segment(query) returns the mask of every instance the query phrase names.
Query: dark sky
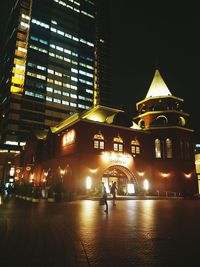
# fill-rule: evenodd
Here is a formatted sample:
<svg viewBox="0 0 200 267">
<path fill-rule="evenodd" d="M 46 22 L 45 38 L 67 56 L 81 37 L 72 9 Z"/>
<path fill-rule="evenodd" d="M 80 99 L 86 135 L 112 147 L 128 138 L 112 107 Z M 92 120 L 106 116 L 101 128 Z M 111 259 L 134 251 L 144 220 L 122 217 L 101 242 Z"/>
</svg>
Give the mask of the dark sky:
<svg viewBox="0 0 200 267">
<path fill-rule="evenodd" d="M 143 1 L 125 0 L 111 0 L 112 9 L 111 10 L 111 80 L 112 96 L 115 103 L 120 107 L 124 109 L 133 117 L 136 115 L 135 110 L 136 102 L 144 99 L 148 90 L 156 68 L 158 68 L 170 91 L 173 95 L 184 99 L 185 112 L 189 113 L 193 128 L 200 143 L 200 123 L 198 118 L 199 114 L 199 99 L 198 95 L 200 87 L 200 21 L 199 8 L 190 2 L 190 5 L 180 1 L 179 6 L 174 6 L 175 0 L 171 5 L 171 1 L 146 1 L 143 5 Z M 0 34 L 4 25 L 2 13 L 6 14 L 6 3 L 13 2 L 13 0 L 1 0 L 0 21 Z"/>
<path fill-rule="evenodd" d="M 115 101 L 120 104 L 134 117 L 135 115 L 135 103 L 144 99 L 151 83 L 156 68 L 158 68 L 172 95 L 179 97 L 184 99 L 184 111 L 190 114 L 190 118 L 192 122 L 192 126 L 196 131 L 196 135 L 200 143 L 200 122 L 198 118 L 199 114 L 199 99 L 198 95 L 200 87 L 200 18 L 197 6 L 185 4 L 181 1 L 179 6 L 170 5 L 170 1 L 157 2 L 153 1 L 145 1 L 148 3 L 143 4 L 139 1 L 127 0 L 121 1 L 111 0 L 112 4 L 111 49 L 112 89 Z"/>
</svg>

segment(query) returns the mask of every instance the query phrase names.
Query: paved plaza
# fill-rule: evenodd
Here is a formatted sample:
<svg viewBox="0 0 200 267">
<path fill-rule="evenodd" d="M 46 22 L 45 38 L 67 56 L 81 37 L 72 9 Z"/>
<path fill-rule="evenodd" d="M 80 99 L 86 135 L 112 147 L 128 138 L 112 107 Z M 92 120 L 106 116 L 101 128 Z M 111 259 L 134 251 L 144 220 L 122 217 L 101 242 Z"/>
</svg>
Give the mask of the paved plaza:
<svg viewBox="0 0 200 267">
<path fill-rule="evenodd" d="M 117 200 L 116 206 L 112 206 L 112 200 L 108 201 L 109 209 L 108 215 L 104 211 L 104 206 L 99 205 L 99 201 L 89 200 L 79 200 L 70 202 L 52 203 L 47 203 L 44 199 L 38 203 L 31 203 L 13 198 L 7 202 L 0 205 L 0 267 L 7 267 L 89 267 L 127 267 L 131 266 L 138 267 L 160 267 L 183 266 L 191 267 L 200 265 L 199 255 L 200 231 L 200 200 L 180 200 L 174 199 L 164 200 Z"/>
</svg>

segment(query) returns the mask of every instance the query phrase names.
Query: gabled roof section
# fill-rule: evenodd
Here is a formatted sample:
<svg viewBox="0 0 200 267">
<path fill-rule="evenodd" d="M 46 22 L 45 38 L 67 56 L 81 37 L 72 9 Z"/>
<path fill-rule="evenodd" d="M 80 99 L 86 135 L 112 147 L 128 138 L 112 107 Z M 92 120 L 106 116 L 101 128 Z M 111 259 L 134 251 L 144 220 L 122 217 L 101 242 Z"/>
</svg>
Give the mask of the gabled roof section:
<svg viewBox="0 0 200 267">
<path fill-rule="evenodd" d="M 134 129 L 141 130 L 143 129 L 139 126 L 133 121 L 131 122 L 133 123 L 132 126 L 129 128 Z"/>
<path fill-rule="evenodd" d="M 94 107 L 93 107 L 88 110 L 87 110 L 82 113 L 76 113 L 72 115 L 57 125 L 51 128 L 52 133 L 57 133 L 63 130 L 69 126 L 70 125 L 78 121 L 79 120 L 88 120 L 105 123 L 107 118 L 110 116 L 111 116 L 120 112 L 124 112 L 125 111 L 121 110 L 104 106 L 98 105 Z"/>
<path fill-rule="evenodd" d="M 76 113 L 72 115 L 66 119 L 62 121 L 62 122 L 55 126 L 54 127 L 50 127 L 50 128 L 52 132 L 52 133 L 56 133 L 61 131 L 71 124 L 74 123 L 74 122 L 79 120 L 79 113 Z"/>
<path fill-rule="evenodd" d="M 98 105 L 90 109 L 82 114 L 81 118 L 84 119 L 100 122 L 106 122 L 106 120 L 107 118 L 116 114 L 120 112 L 124 112 L 125 111 L 121 110 L 105 106 Z"/>
<path fill-rule="evenodd" d="M 156 97 L 171 96 L 172 95 L 164 81 L 160 74 L 159 70 L 156 70 L 151 84 L 147 94 L 145 98 Z"/>
</svg>

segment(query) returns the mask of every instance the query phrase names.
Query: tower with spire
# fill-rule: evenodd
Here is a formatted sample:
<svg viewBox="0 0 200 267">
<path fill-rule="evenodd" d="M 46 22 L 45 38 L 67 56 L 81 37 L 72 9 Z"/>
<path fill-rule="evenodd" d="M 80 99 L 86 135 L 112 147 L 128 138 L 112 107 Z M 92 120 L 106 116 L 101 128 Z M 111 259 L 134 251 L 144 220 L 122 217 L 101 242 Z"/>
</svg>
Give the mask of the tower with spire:
<svg viewBox="0 0 200 267">
<path fill-rule="evenodd" d="M 134 119 L 134 122 L 145 131 L 151 133 L 153 147 L 152 152 L 153 152 L 151 164 L 152 166 L 152 174 L 160 190 L 173 191 L 181 190 L 186 195 L 196 187 L 194 156 L 194 150 L 193 129 L 190 128 L 189 114 L 183 111 L 183 104 L 184 100 L 178 97 L 173 96 L 167 86 L 158 70 L 156 70 L 152 81 L 146 96 L 144 99 L 136 104 L 137 115 Z"/>
<path fill-rule="evenodd" d="M 189 124 L 189 115 L 183 111 L 183 104 L 184 100 L 178 97 L 173 96 L 168 88 L 161 75 L 159 71 L 160 70 L 156 70 L 152 81 L 150 87 L 144 100 L 141 101 L 136 104 L 136 109 L 138 114 L 135 120 L 139 126 L 145 130 L 164 127 L 166 130 L 166 127 L 175 127 L 187 128 Z"/>
</svg>

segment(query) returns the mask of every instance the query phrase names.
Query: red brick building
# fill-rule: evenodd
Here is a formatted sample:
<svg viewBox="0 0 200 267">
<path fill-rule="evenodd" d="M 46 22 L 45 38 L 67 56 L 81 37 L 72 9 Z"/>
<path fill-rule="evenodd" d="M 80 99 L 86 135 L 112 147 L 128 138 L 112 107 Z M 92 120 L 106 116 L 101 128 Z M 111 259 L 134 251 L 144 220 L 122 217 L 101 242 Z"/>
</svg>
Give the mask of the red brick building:
<svg viewBox="0 0 200 267">
<path fill-rule="evenodd" d="M 51 128 L 48 132 L 42 132 L 31 138 L 15 167 L 15 180 L 25 180 L 52 185 L 61 180 L 66 192 L 73 192 L 77 194 L 84 194 L 88 192 L 96 194 L 104 181 L 108 189 L 113 180 L 117 182 L 118 194 L 142 194 L 147 193 L 151 195 L 193 195 L 198 192 L 195 170 L 193 135 L 193 131 L 189 126 L 188 114 L 183 111 L 183 99 L 172 96 L 158 71 L 157 70 L 145 99 L 137 104 L 137 116 L 131 122 L 123 111 L 103 106 L 96 106 L 89 110 L 80 114 L 76 113 L 56 126 Z"/>
</svg>

